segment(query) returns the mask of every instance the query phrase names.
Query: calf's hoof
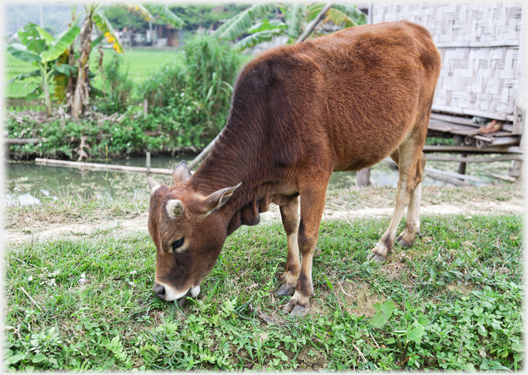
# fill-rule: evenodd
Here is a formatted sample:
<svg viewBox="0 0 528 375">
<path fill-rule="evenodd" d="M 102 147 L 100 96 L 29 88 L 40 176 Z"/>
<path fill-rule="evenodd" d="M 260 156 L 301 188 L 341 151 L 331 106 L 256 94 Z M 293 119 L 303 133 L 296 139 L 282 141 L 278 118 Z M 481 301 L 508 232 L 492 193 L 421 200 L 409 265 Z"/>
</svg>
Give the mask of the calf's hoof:
<svg viewBox="0 0 528 375">
<path fill-rule="evenodd" d="M 284 283 L 283 283 L 275 293 L 276 296 L 291 296 L 293 295 L 295 291 L 295 287 L 291 285 Z"/>
<path fill-rule="evenodd" d="M 295 317 L 301 317 L 306 315 L 309 313 L 310 305 L 306 306 L 307 307 L 297 304 L 297 302 L 295 299 L 294 301 L 290 300 L 286 306 L 285 305 L 284 310 L 285 312 L 290 314 L 290 316 Z"/>
<path fill-rule="evenodd" d="M 293 309 L 290 314 L 290 316 L 295 317 L 301 317 L 306 316 L 309 312 L 309 307 L 305 307 L 298 305 L 296 305 Z"/>
<path fill-rule="evenodd" d="M 404 236 L 405 235 L 399 235 L 396 240 L 403 248 L 407 248 L 413 246 L 414 240 L 406 240 Z"/>
<path fill-rule="evenodd" d="M 378 264 L 381 264 L 387 261 L 387 257 L 385 257 L 377 253 L 372 253 L 367 257 L 367 261 L 374 261 Z"/>
</svg>

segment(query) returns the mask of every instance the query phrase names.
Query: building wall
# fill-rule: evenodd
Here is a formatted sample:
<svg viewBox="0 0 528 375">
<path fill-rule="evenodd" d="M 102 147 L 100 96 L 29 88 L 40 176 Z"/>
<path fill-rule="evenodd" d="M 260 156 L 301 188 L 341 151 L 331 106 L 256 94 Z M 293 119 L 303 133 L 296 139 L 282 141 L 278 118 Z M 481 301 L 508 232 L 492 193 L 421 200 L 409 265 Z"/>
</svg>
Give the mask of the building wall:
<svg viewBox="0 0 528 375">
<path fill-rule="evenodd" d="M 520 78 L 519 51 L 521 36 L 521 23 L 522 8 L 520 4 L 510 3 L 472 3 L 470 4 L 412 4 L 396 5 L 372 4 L 370 18 L 372 23 L 405 20 L 423 25 L 430 31 L 442 57 L 442 68 L 433 104 L 433 110 L 459 114 L 466 114 L 513 121 Z"/>
</svg>

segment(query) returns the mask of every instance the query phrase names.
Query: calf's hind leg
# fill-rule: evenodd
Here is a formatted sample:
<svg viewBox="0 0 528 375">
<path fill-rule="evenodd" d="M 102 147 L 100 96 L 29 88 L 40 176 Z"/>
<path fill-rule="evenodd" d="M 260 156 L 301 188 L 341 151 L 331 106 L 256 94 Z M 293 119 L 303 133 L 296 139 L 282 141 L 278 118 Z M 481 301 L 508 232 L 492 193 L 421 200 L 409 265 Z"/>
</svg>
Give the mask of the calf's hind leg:
<svg viewBox="0 0 528 375">
<path fill-rule="evenodd" d="M 407 216 L 406 225 L 403 231 L 396 239 L 402 247 L 407 247 L 412 246 L 416 235 L 420 234 L 420 207 L 421 199 L 422 183 L 419 183 L 412 194 L 407 209 Z M 424 175 L 425 171 L 426 156 L 422 151 L 421 156 L 421 164 L 420 162 L 422 176 Z M 399 150 L 395 150 L 390 156 L 395 161 L 398 166 L 399 164 Z"/>
<path fill-rule="evenodd" d="M 301 266 L 299 258 L 298 235 L 299 222 L 298 205 L 299 198 L 295 197 L 292 201 L 285 205 L 280 206 L 280 210 L 282 221 L 287 237 L 287 246 L 288 250 L 287 259 L 285 270 L 279 281 L 281 285 L 275 293 L 278 296 L 290 296 L 294 294 L 297 281 L 300 272 Z"/>
<path fill-rule="evenodd" d="M 409 206 L 408 218 L 409 230 L 402 233 L 403 237 L 410 241 L 413 240 L 415 235 L 419 229 L 419 208 L 421 193 L 421 187 L 417 188 L 421 182 L 423 174 L 423 166 L 425 162 L 422 162 L 422 148 L 421 143 L 412 138 L 398 146 L 399 150 L 394 152 L 391 156 L 398 163 L 399 169 L 399 178 L 396 196 L 396 206 L 388 228 L 374 249 L 372 250 L 373 254 L 369 256 L 369 259 L 374 258 L 375 262 L 385 262 L 388 254 L 392 248 L 395 240 L 396 231 L 404 211 L 407 206 Z M 417 193 L 415 197 L 413 193 Z"/>
<path fill-rule="evenodd" d="M 416 187 L 411 197 L 410 202 L 408 206 L 407 213 L 407 218 L 406 225 L 402 233 L 396 239 L 402 247 L 409 247 L 413 245 L 414 240 L 416 236 L 420 231 L 420 207 L 422 187 L 421 181 Z M 425 168 L 426 158 L 424 153 L 422 151 L 421 158 L 421 162 L 420 164 L 422 177 L 425 172 Z"/>
</svg>

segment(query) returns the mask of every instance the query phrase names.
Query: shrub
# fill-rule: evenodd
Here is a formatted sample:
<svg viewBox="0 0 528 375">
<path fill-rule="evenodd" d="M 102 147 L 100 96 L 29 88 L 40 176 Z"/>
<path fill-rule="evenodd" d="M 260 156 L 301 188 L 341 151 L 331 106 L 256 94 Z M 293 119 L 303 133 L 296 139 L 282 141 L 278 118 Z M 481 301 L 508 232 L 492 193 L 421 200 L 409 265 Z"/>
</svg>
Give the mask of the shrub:
<svg viewBox="0 0 528 375">
<path fill-rule="evenodd" d="M 105 97 L 97 103 L 97 110 L 106 114 L 111 114 L 116 112 L 123 113 L 127 108 L 134 86 L 133 82 L 129 79 L 128 72 L 128 66 L 124 72 L 121 66 L 123 62 L 121 55 L 113 54 L 112 59 L 105 64 L 102 76 L 103 80 L 103 85 L 102 89 Z"/>
<path fill-rule="evenodd" d="M 182 50 L 183 56 L 182 62 L 167 65 L 147 79 L 139 88 L 139 95 L 147 99 L 151 108 L 150 112 L 156 117 L 160 115 L 165 116 L 166 121 L 173 121 L 174 130 L 181 129 L 188 130 L 198 126 L 204 140 L 210 140 L 221 130 L 225 123 L 230 105 L 234 81 L 241 66 L 247 60 L 247 56 L 235 52 L 228 43 L 220 41 L 213 37 L 204 35 L 194 35 L 188 39 Z"/>
</svg>

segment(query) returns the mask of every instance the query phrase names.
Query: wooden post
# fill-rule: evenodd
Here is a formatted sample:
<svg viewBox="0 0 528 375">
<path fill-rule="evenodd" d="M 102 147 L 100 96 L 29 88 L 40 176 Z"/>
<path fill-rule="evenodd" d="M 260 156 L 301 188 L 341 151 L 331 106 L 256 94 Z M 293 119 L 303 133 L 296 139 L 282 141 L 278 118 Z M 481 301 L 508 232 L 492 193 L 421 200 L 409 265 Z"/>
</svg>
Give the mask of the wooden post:
<svg viewBox="0 0 528 375">
<path fill-rule="evenodd" d="M 459 174 L 463 174 L 463 176 L 466 172 L 466 167 L 467 163 L 465 162 L 461 162 L 459 163 L 458 172 Z M 467 157 L 467 155 L 466 153 L 462 153 L 461 156 L 463 158 Z"/>
<path fill-rule="evenodd" d="M 526 144 L 526 141 L 524 135 L 524 125 L 525 111 L 518 107 L 516 107 L 515 115 L 514 128 L 513 133 L 520 133 L 520 147 L 524 149 Z M 510 177 L 514 177 L 516 180 L 516 182 L 523 182 L 523 161 L 514 160 L 511 167 L 509 168 L 508 173 Z"/>
<path fill-rule="evenodd" d="M 143 113 L 145 118 L 147 117 L 148 111 L 148 101 L 149 100 L 145 99 L 143 101 Z"/>
<path fill-rule="evenodd" d="M 356 187 L 363 187 L 371 185 L 370 178 L 370 168 L 366 168 L 357 172 L 356 179 Z"/>
<path fill-rule="evenodd" d="M 151 161 L 151 154 L 150 152 L 146 152 L 146 163 L 147 173 L 150 173 Z"/>
</svg>

